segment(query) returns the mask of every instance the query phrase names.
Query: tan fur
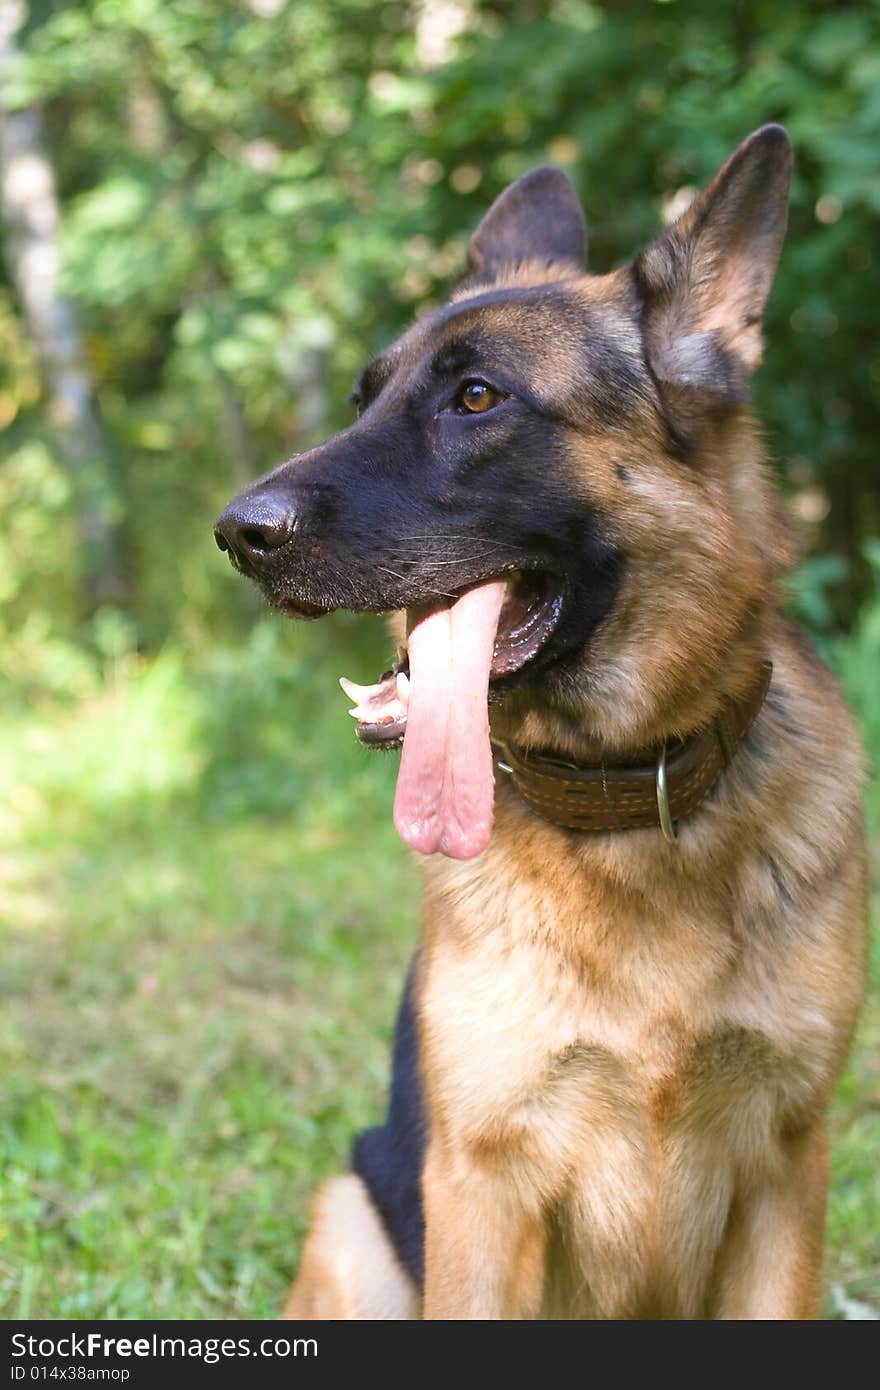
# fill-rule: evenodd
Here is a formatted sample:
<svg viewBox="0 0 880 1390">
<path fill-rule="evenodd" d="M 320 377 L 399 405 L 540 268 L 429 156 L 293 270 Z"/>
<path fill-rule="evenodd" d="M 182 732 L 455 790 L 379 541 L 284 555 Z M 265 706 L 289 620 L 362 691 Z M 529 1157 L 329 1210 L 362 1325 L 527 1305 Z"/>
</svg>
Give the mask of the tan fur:
<svg viewBox="0 0 880 1390">
<path fill-rule="evenodd" d="M 298 1279 L 292 1288 L 283 1316 L 292 1320 L 402 1320 L 417 1317 L 418 1298 L 410 1280 L 401 1267 L 360 1178 L 351 1174 L 328 1181 L 315 1197 L 312 1213 L 312 1228 L 304 1246 Z"/>
<path fill-rule="evenodd" d="M 626 554 L 625 578 L 614 610 L 593 638 L 583 679 L 551 708 L 514 691 L 490 713 L 495 733 L 517 745 L 587 760 L 603 750 L 623 755 L 706 726 L 729 698 L 748 691 L 764 656 L 775 665 L 771 690 L 752 731 L 714 792 L 669 845 L 655 829 L 602 835 L 565 833 L 534 816 L 499 772 L 493 838 L 480 858 L 460 863 L 435 856 L 424 861 L 425 930 L 418 1014 L 431 1135 L 423 1182 L 426 1225 L 426 1318 L 805 1318 L 818 1316 L 828 1163 L 825 1113 L 847 1051 L 863 989 L 866 947 L 866 854 L 860 800 L 863 766 L 858 737 L 837 683 L 780 613 L 776 581 L 794 559 L 791 541 L 768 483 L 757 428 L 745 406 L 714 422 L 691 459 L 675 461 L 648 411 L 617 432 L 573 420 L 569 434 L 570 482 L 599 508 Z M 303 1317 L 363 1258 L 360 1277 L 383 1283 L 389 1255 L 384 1235 L 365 1253 L 366 1220 L 345 1231 L 326 1207 L 319 1211 L 289 1311 Z M 619 272 L 601 279 L 568 277 L 573 294 L 608 313 L 628 292 Z M 546 359 L 545 383 L 558 393 L 575 370 L 563 330 Z M 501 305 L 488 310 L 524 336 L 544 333 L 540 316 Z M 541 284 L 547 271 L 524 263 L 504 283 Z M 757 333 L 749 327 L 743 358 L 758 360 Z M 344 1293 L 332 1307 L 363 1306 L 361 1296 Z"/>
<path fill-rule="evenodd" d="M 755 734 L 777 751 L 761 770 L 746 751 L 724 791 L 672 848 L 650 830 L 612 837 L 572 837 L 537 822 L 501 788 L 497 833 L 480 864 L 428 864 L 427 966 L 423 1000 L 423 1042 L 433 1141 L 425 1182 L 429 1214 L 479 1230 L 513 1193 L 520 1220 L 551 1221 L 557 1237 L 550 1255 L 544 1316 L 815 1316 L 818 1310 L 822 1223 L 827 1179 L 823 1116 L 850 1037 L 864 974 L 864 856 L 854 779 L 859 764 L 847 713 L 829 683 L 817 689 L 805 659 L 779 643 L 773 657 L 790 692 L 791 727 L 825 726 L 803 749 L 768 708 Z M 462 1286 L 461 1269 L 445 1291 L 443 1261 L 432 1260 L 428 1247 L 427 1316 L 530 1316 L 531 1285 L 503 1295 Z M 521 1228 L 509 1213 L 496 1224 L 512 1243 L 497 1264 L 509 1268 Z M 779 878 L 793 900 L 780 904 Z"/>
</svg>

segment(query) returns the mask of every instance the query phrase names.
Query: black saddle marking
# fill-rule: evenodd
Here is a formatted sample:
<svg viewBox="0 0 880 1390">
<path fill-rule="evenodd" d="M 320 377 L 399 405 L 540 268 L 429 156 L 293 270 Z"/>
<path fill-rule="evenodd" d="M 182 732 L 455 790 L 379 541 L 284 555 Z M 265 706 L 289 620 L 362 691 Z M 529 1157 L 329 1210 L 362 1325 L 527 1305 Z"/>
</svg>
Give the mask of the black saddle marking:
<svg viewBox="0 0 880 1390">
<path fill-rule="evenodd" d="M 390 1096 L 387 1117 L 384 1124 L 363 1132 L 354 1140 L 350 1168 L 363 1180 L 380 1215 L 400 1261 L 421 1290 L 424 1278 L 424 1222 L 421 1182 L 427 1139 L 427 1131 L 414 1004 L 415 961 L 409 970 L 395 1028 Z"/>
</svg>

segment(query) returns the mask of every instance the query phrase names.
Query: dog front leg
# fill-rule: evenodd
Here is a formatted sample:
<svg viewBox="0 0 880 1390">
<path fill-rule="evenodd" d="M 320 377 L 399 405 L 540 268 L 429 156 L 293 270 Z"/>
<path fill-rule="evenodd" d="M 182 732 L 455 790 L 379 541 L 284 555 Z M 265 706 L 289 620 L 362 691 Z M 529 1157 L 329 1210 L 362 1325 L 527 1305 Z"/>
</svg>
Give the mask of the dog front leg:
<svg viewBox="0 0 880 1390">
<path fill-rule="evenodd" d="M 491 1154 L 480 1165 L 468 1154 L 434 1143 L 428 1149 L 423 1178 L 426 1232 L 424 1318 L 447 1320 L 515 1320 L 535 1318 L 540 1310 L 544 1273 L 545 1239 L 544 1222 L 539 1208 L 529 1211 L 513 1185 L 508 1171 L 491 1166 L 498 1161 Z"/>
<path fill-rule="evenodd" d="M 711 1315 L 725 1319 L 790 1320 L 813 1319 L 820 1316 L 823 1243 L 829 1172 L 828 1139 L 824 1123 L 791 1143 L 782 1172 L 772 1181 L 767 1181 L 737 1203 L 721 1259 L 718 1305 Z"/>
</svg>

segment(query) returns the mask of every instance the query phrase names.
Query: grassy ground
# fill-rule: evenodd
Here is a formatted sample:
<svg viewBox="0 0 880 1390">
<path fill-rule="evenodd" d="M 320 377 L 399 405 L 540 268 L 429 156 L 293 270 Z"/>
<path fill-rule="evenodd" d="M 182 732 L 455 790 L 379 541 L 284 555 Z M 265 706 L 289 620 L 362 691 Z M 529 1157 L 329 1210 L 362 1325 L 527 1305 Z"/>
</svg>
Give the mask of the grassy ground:
<svg viewBox="0 0 880 1390">
<path fill-rule="evenodd" d="M 340 634 L 330 623 L 304 629 L 265 620 L 248 645 L 199 666 L 171 650 L 144 668 L 123 659 L 81 699 L 8 718 L 0 738 L 0 997 L 0 1064 L 5 1078 L 0 1113 L 0 1314 L 6 1317 L 269 1317 L 278 1313 L 302 1233 L 308 1196 L 319 1176 L 343 1165 L 352 1131 L 377 1117 L 387 1077 L 387 1042 L 404 968 L 415 938 L 418 894 L 415 872 L 389 825 L 394 762 L 361 753 L 347 732 L 344 700 L 335 689 Z M 875 964 L 873 995 L 835 1110 L 834 1184 L 830 1216 L 829 1315 L 867 1316 L 880 1309 L 880 1068 L 880 976 Z M 880 715 L 871 707 L 877 667 L 865 661 L 865 634 L 836 652 L 875 749 L 880 750 Z M 372 678 L 382 645 L 375 632 L 364 637 L 347 674 Z M 875 829 L 880 826 L 877 787 L 871 793 Z"/>
</svg>

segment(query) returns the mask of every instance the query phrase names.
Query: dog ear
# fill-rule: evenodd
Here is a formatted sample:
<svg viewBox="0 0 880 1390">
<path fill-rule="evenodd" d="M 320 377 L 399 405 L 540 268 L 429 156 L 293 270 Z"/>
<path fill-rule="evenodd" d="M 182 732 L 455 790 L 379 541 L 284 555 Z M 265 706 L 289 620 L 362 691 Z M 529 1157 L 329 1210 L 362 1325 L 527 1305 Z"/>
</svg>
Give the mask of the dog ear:
<svg viewBox="0 0 880 1390">
<path fill-rule="evenodd" d="M 553 263 L 572 264 L 583 271 L 586 258 L 586 227 L 583 212 L 571 181 L 561 170 L 550 166 L 543 166 L 528 172 L 508 187 L 492 204 L 472 236 L 469 247 L 468 273 L 489 276 L 505 266 L 515 265 L 525 260 Z"/>
<path fill-rule="evenodd" d="M 782 126 L 770 124 L 758 129 L 737 148 L 709 185 L 672 227 L 639 254 L 632 267 L 644 306 L 644 327 L 649 364 L 663 394 L 685 414 L 708 402 L 733 405 L 746 399 L 749 377 L 761 360 L 761 316 L 770 290 L 785 233 L 793 157 L 790 140 Z"/>
</svg>

